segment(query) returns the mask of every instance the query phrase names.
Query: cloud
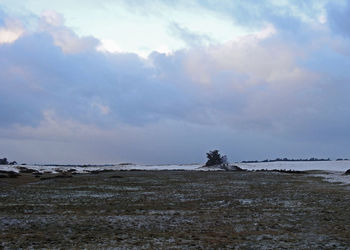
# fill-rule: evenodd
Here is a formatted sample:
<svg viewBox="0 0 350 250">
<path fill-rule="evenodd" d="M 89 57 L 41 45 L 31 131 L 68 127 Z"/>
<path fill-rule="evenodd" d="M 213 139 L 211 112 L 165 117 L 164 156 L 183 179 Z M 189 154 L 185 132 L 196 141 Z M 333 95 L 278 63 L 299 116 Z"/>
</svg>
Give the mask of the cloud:
<svg viewBox="0 0 350 250">
<path fill-rule="evenodd" d="M 204 156 L 203 152 L 208 151 L 214 143 L 219 146 L 225 139 L 226 133 L 218 131 L 212 130 L 210 134 L 206 135 L 208 130 L 204 127 L 197 125 L 170 120 L 148 124 L 142 127 L 119 124 L 111 128 L 103 128 L 90 124 L 86 124 L 72 119 L 68 120 L 62 119 L 54 112 L 50 110 L 43 111 L 43 119 L 38 126 L 17 125 L 11 128 L 0 128 L 0 148 L 8 157 L 12 156 L 21 162 L 18 155 L 26 155 L 26 161 L 43 163 L 52 162 L 65 164 L 70 163 L 80 163 L 82 164 L 127 162 L 131 161 L 135 163 L 158 163 L 185 162 L 189 163 L 201 162 Z M 194 155 L 191 151 L 192 146 L 201 149 Z M 194 135 L 194 139 L 185 144 L 182 141 Z M 9 145 L 16 145 L 16 150 L 13 151 Z M 210 139 L 210 144 L 206 139 Z"/>
<path fill-rule="evenodd" d="M 186 28 L 181 26 L 177 23 L 174 22 L 169 25 L 170 32 L 175 36 L 182 40 L 190 47 L 204 46 L 213 43 L 213 41 L 208 35 L 202 34 L 198 34 L 194 32 L 192 32 Z"/>
<path fill-rule="evenodd" d="M 257 31 L 223 43 L 205 46 L 206 36 L 196 34 L 177 24 L 173 27 L 181 38 L 192 46 L 186 49 L 167 54 L 154 52 L 145 59 L 135 54 L 97 50 L 100 41 L 94 38 L 80 37 L 64 24 L 64 18 L 55 12 L 45 12 L 41 17 L 38 31 L 25 32 L 9 44 L 0 44 L 0 138 L 0 150 L 15 156 L 16 149 L 21 151 L 23 159 L 37 160 L 44 151 L 47 155 L 42 161 L 98 162 L 104 161 L 175 162 L 201 161 L 205 151 L 218 147 L 236 159 L 275 157 L 286 152 L 301 158 L 315 152 L 330 152 L 335 155 L 350 146 L 348 141 L 350 120 L 346 115 L 349 111 L 350 103 L 347 96 L 349 92 L 348 57 L 335 49 L 338 40 L 329 36 L 329 30 L 316 29 L 310 24 L 293 37 L 273 22 L 265 22 Z M 342 39 L 338 48 L 350 46 L 349 41 Z"/>
<path fill-rule="evenodd" d="M 245 128 L 275 131 L 289 131 L 294 118 L 307 119 L 309 110 L 317 110 L 317 105 L 312 103 L 314 96 L 310 95 L 305 98 L 305 93 L 312 92 L 320 78 L 318 74 L 298 64 L 298 60 L 306 55 L 304 49 L 296 49 L 287 43 L 282 43 L 273 26 L 268 26 L 255 34 L 222 44 L 180 51 L 168 55 L 155 53 L 145 60 L 136 55 L 119 53 L 105 54 L 92 49 L 66 55 L 48 29 L 22 38 L 10 47 L 0 48 L 7 59 L 2 61 L 3 67 L 1 72 L 8 81 L 2 85 L 3 92 L 11 97 L 20 96 L 13 111 L 17 115 L 8 114 L 7 123 L 25 123 L 28 111 L 24 111 L 27 102 L 33 106 L 30 115 L 32 122 L 40 121 L 44 110 L 51 109 L 64 119 L 72 119 L 100 126 L 111 126 L 122 123 L 139 126 L 168 119 L 181 120 L 201 124 L 216 124 L 220 123 L 233 129 L 241 129 Z M 50 26 L 57 26 L 61 29 L 70 30 L 62 25 L 63 19 L 53 15 Z M 10 107 L 14 105 L 4 103 L 3 107 Z"/>
<path fill-rule="evenodd" d="M 33 163 L 58 163 L 65 164 L 69 163 L 92 164 L 127 162 L 156 164 L 167 163 L 200 163 L 205 161 L 205 153 L 217 147 L 224 154 L 229 155 L 229 161 L 249 159 L 260 159 L 278 157 L 308 157 L 312 156 L 321 157 L 329 156 L 330 152 L 339 156 L 347 154 L 346 147 L 347 143 L 336 143 L 332 141 L 325 144 L 318 140 L 317 145 L 308 139 L 290 138 L 279 136 L 271 136 L 266 133 L 252 133 L 246 130 L 235 131 L 220 125 L 216 126 L 209 126 L 173 120 L 169 120 L 148 124 L 142 127 L 128 126 L 120 124 L 112 128 L 102 128 L 91 124 L 87 124 L 74 120 L 64 120 L 51 111 L 46 111 L 44 115 L 45 119 L 41 121 L 39 126 L 30 126 L 20 125 L 10 128 L 0 128 L 0 151 L 9 158 L 22 162 Z"/>
<path fill-rule="evenodd" d="M 314 87 L 318 80 L 318 75 L 297 65 L 296 60 L 297 52 L 272 41 L 269 44 L 247 38 L 247 40 L 236 41 L 213 47 L 189 53 L 185 63 L 187 73 L 194 83 L 198 83 L 203 88 L 202 93 L 206 95 L 202 98 L 208 103 L 206 109 L 211 109 L 215 115 L 212 120 L 237 128 L 268 129 L 274 131 L 289 129 L 291 120 L 284 115 L 292 110 L 294 116 L 301 116 L 307 118 L 306 111 L 302 110 L 309 101 L 303 99 L 303 93 Z"/>
<path fill-rule="evenodd" d="M 348 16 L 349 18 L 350 12 L 350 2 L 348 1 L 344 1 L 344 4 L 339 4 L 332 2 L 327 5 L 327 10 L 328 18 L 331 27 L 335 32 L 340 34 L 346 37 L 350 37 L 350 22 Z"/>
<path fill-rule="evenodd" d="M 156 120 L 162 117 L 170 117 L 179 115 L 182 111 L 185 104 L 183 100 L 183 94 L 172 85 L 155 77 L 156 69 L 148 66 L 146 61 L 133 54 L 110 54 L 100 53 L 95 50 L 90 50 L 83 53 L 65 54 L 55 43 L 54 39 L 46 33 L 40 32 L 23 37 L 8 47 L 0 47 L 1 56 L 0 61 L 1 66 L 0 73 L 4 80 L 0 87 L 0 93 L 6 118 L 1 121 L 7 124 L 22 123 L 40 121 L 42 117 L 42 110 L 53 109 L 61 116 L 68 118 L 73 117 L 78 120 L 91 123 L 106 124 L 114 124 L 120 122 L 135 124 L 142 124 Z M 101 112 L 97 114 L 109 114 L 102 117 L 96 115 L 96 108 Z M 28 112 L 28 103 L 31 107 Z M 23 118 L 27 117 L 28 121 Z"/>
<path fill-rule="evenodd" d="M 5 18 L 4 26 L 2 27 L 0 27 L 0 47 L 1 45 L 2 44 L 11 43 L 17 40 L 24 32 L 24 30 L 20 21 L 12 19 L 7 18 L 6 20 Z"/>
<path fill-rule="evenodd" d="M 72 30 L 64 26 L 64 20 L 63 16 L 59 14 L 54 11 L 43 11 L 41 18 L 41 27 L 42 31 L 47 32 L 53 37 L 56 46 L 60 47 L 64 53 L 78 53 L 86 51 L 95 49 L 100 43 L 96 38 L 90 36 L 86 37 L 80 37 L 75 34 Z"/>
<path fill-rule="evenodd" d="M 98 51 L 112 53 L 119 53 L 123 51 L 121 49 L 115 41 L 107 39 L 103 39 L 98 47 L 96 48 Z"/>
</svg>

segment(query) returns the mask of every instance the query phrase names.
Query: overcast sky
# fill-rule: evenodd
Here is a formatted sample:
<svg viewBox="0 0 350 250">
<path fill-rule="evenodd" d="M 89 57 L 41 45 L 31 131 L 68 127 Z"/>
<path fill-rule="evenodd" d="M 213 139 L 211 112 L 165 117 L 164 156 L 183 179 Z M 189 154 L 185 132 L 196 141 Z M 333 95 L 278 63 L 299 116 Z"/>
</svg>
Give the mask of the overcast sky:
<svg viewBox="0 0 350 250">
<path fill-rule="evenodd" d="M 205 162 L 205 152 L 217 148 L 232 161 L 250 160 L 281 157 L 297 158 L 312 157 L 350 157 L 350 1 L 322 0 L 259 1 L 203 0 L 151 0 L 147 1 L 121 0 L 56 0 L 0 0 L 0 157 L 30 163 L 114 163 L 123 162 L 146 163 L 184 163 Z"/>
</svg>

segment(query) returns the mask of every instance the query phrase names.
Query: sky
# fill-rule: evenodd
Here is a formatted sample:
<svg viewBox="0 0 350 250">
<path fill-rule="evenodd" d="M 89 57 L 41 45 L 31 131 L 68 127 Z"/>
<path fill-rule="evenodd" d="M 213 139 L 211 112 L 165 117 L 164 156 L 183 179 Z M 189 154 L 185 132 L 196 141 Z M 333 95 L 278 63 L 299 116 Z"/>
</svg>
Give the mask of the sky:
<svg viewBox="0 0 350 250">
<path fill-rule="evenodd" d="M 229 0 L 137 0 L 72 0 L 0 0 L 0 157 L 27 163 L 93 164 L 129 162 L 148 164 L 199 163 L 205 162 L 205 152 L 215 149 L 228 156 L 229 162 L 282 157 L 295 158 L 327 158 L 350 157 L 350 70 L 350 0 L 260 0 L 233 1 Z"/>
</svg>

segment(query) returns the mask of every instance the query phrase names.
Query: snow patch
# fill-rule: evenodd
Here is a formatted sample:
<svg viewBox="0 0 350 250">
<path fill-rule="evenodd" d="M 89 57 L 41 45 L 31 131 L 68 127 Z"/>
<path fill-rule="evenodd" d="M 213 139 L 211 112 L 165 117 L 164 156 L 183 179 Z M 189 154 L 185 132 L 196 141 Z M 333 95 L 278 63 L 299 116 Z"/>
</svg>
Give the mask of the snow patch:
<svg viewBox="0 0 350 250">
<path fill-rule="evenodd" d="M 148 165 L 126 164 L 119 164 L 115 165 L 92 165 L 94 166 L 70 165 L 61 166 L 53 165 L 0 165 L 0 171 L 11 171 L 19 173 L 21 167 L 34 170 L 41 173 L 54 173 L 67 172 L 69 171 L 77 173 L 89 173 L 95 171 L 134 171 L 132 170 L 147 171 L 177 170 L 186 171 L 221 171 L 228 170 L 217 167 L 205 167 L 200 164 L 180 165 Z M 312 162 L 308 161 L 299 161 L 297 162 L 270 162 L 248 163 L 234 163 L 239 167 L 248 170 L 275 170 L 273 169 L 282 170 L 307 171 L 315 170 L 324 171 L 324 173 L 316 173 L 313 175 L 322 177 L 329 182 L 338 182 L 346 184 L 350 184 L 350 175 L 343 175 L 346 170 L 350 169 L 350 161 L 316 161 Z"/>
</svg>

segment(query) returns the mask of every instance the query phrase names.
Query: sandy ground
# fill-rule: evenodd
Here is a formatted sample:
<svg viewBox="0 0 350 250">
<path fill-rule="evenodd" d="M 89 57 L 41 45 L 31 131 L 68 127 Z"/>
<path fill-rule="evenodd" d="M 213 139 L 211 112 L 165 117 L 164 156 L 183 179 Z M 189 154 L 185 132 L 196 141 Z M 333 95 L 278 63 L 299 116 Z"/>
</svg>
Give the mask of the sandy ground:
<svg viewBox="0 0 350 250">
<path fill-rule="evenodd" d="M 348 185 L 340 185 L 326 182 L 320 177 L 309 174 L 292 174 L 272 172 L 209 172 L 187 171 L 116 171 L 96 174 L 83 174 L 65 178 L 55 178 L 40 180 L 54 175 L 44 175 L 36 177 L 32 174 L 22 174 L 17 178 L 0 178 L 0 249 L 32 248 L 93 249 L 99 248 L 140 249 L 210 249 L 214 248 L 249 249 L 269 249 L 273 248 L 286 249 L 350 249 L 350 190 Z"/>
</svg>

